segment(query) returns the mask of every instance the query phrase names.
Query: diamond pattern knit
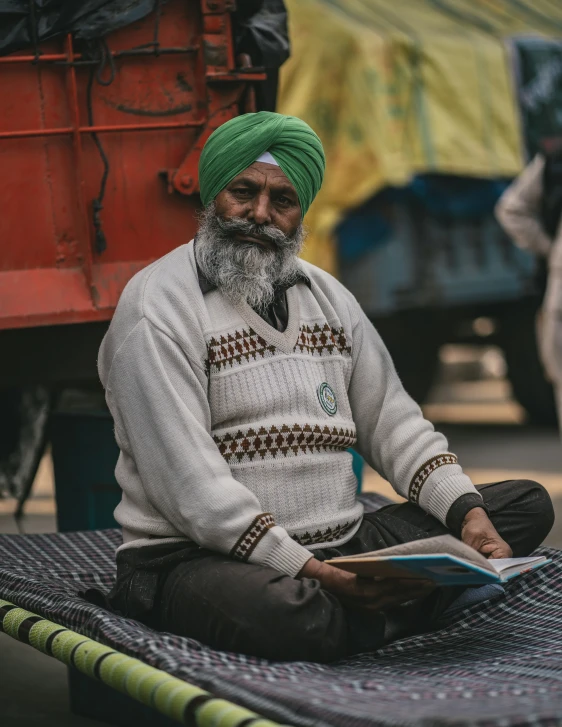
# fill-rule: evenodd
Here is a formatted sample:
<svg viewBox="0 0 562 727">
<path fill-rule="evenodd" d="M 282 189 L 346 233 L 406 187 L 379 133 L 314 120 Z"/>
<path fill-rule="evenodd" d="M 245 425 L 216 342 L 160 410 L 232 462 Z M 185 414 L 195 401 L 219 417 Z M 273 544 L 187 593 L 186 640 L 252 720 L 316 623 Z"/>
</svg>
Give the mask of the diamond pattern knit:
<svg viewBox="0 0 562 727">
<path fill-rule="evenodd" d="M 436 432 L 402 388 L 384 344 L 349 292 L 329 275 L 309 264 L 302 264 L 311 286 L 299 281 L 287 291 L 288 324 L 283 333 L 272 327 L 246 304 L 232 305 L 219 290 L 200 291 L 192 244 L 181 247 L 137 274 L 126 287 L 100 351 L 99 370 L 113 418 L 121 456 L 115 473 L 124 493 L 115 515 L 123 527 L 125 547 L 135 547 L 164 538 L 188 538 L 210 549 L 296 575 L 311 556 L 311 552 L 328 544 L 337 547 L 351 538 L 361 522 L 364 507 L 358 500 L 349 447 L 354 447 L 403 495 L 445 522 L 448 510 L 460 495 L 477 492 L 447 448 L 446 438 Z"/>
</svg>

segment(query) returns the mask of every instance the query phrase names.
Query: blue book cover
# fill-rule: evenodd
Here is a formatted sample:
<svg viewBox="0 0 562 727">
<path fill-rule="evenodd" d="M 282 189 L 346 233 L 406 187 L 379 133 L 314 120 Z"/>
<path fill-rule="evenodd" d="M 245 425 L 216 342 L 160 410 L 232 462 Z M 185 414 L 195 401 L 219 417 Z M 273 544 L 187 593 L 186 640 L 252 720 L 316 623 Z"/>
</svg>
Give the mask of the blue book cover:
<svg viewBox="0 0 562 727">
<path fill-rule="evenodd" d="M 411 542 L 377 551 L 325 561 L 329 564 L 364 577 L 377 578 L 406 578 L 430 580 L 439 585 L 482 585 L 492 583 L 503 583 L 509 579 L 542 566 L 551 561 L 543 556 L 502 559 L 487 559 L 469 546 L 450 535 L 446 535 Z"/>
</svg>

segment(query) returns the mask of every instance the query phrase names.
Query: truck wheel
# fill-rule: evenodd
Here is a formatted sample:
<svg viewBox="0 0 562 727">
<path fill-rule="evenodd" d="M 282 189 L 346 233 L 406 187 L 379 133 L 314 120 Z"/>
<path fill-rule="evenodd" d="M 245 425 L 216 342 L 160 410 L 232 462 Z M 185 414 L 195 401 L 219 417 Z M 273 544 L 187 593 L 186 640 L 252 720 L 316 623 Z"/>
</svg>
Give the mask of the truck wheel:
<svg viewBox="0 0 562 727">
<path fill-rule="evenodd" d="M 403 385 L 407 392 L 418 404 L 422 404 L 427 398 L 436 377 L 439 363 L 439 352 L 440 342 L 435 335 L 436 327 L 428 324 L 427 320 L 417 316 L 402 316 L 394 318 L 374 321 L 375 326 L 388 349 Z"/>
<path fill-rule="evenodd" d="M 430 350 L 426 349 L 422 354 L 412 351 L 406 352 L 404 356 L 399 355 L 394 359 L 396 368 L 403 385 L 410 396 L 420 405 L 424 403 L 427 399 L 435 380 L 439 362 L 438 353 L 438 346 Z"/>
<path fill-rule="evenodd" d="M 505 356 L 508 372 L 508 378 L 512 386 L 514 396 L 527 412 L 531 421 L 537 424 L 547 426 L 557 426 L 557 418 L 554 393 L 551 384 L 545 379 L 544 372 L 539 356 L 535 322 L 539 304 L 535 302 L 517 308 L 501 320 L 500 343 Z"/>
</svg>

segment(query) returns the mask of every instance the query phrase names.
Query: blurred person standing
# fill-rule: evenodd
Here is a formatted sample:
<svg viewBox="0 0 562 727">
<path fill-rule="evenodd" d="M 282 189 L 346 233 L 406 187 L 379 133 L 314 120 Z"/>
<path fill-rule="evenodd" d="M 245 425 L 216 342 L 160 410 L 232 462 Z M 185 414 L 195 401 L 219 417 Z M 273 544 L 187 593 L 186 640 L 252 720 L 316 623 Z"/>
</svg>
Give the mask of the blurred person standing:
<svg viewBox="0 0 562 727">
<path fill-rule="evenodd" d="M 538 153 L 523 171 L 506 190 L 496 206 L 496 217 L 504 229 L 519 247 L 529 250 L 547 261 L 547 284 L 538 329 L 539 348 L 546 374 L 555 389 L 559 425 L 562 430 L 562 228 L 560 224 L 562 213 L 562 144 L 554 149 Z"/>
</svg>

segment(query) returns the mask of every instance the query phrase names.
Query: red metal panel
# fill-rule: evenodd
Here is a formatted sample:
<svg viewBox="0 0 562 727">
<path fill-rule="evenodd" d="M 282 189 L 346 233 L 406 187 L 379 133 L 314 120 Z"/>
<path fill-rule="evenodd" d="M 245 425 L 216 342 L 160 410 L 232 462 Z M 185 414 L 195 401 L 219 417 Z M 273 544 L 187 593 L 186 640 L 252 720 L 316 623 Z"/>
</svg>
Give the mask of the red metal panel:
<svg viewBox="0 0 562 727">
<path fill-rule="evenodd" d="M 198 196 L 187 196 L 197 190 L 196 167 L 201 145 L 217 124 L 239 113 L 239 104 L 249 82 L 263 78 L 258 72 L 238 73 L 234 64 L 228 0 L 171 0 L 161 7 L 158 44 L 155 47 L 155 14 L 108 37 L 109 55 L 103 68 L 88 64 L 91 57 L 68 37 L 64 42 L 45 45 L 38 63 L 29 51 L 0 59 L 0 205 L 0 328 L 6 328 L 109 319 L 126 282 L 138 269 L 194 236 Z M 94 200 L 98 197 L 104 166 L 91 131 L 96 131 L 110 166 L 100 219 L 108 247 L 102 252 L 96 250 L 92 217 Z M 88 93 L 91 72 L 100 76 L 102 84 L 94 80 Z M 181 178 L 190 175 L 190 184 L 182 186 Z"/>
</svg>

